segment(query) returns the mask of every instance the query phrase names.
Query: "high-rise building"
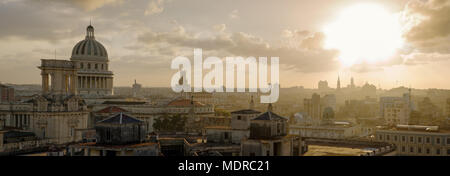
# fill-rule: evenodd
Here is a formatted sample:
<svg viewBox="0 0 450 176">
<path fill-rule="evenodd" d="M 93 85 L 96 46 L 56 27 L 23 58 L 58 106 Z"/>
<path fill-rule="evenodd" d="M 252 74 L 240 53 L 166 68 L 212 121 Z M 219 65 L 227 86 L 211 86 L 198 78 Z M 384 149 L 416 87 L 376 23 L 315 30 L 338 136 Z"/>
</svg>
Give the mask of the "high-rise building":
<svg viewBox="0 0 450 176">
<path fill-rule="evenodd" d="M 142 85 L 137 83 L 136 79 L 134 83 L 132 86 L 132 91 L 133 97 L 136 97 L 140 95 L 140 90 L 141 92 Z"/>
<path fill-rule="evenodd" d="M 320 95 L 314 93 L 311 99 L 304 99 L 304 108 L 308 115 L 313 120 L 317 120 L 318 122 L 322 115 L 321 111 L 322 107 L 321 106 Z"/>
</svg>

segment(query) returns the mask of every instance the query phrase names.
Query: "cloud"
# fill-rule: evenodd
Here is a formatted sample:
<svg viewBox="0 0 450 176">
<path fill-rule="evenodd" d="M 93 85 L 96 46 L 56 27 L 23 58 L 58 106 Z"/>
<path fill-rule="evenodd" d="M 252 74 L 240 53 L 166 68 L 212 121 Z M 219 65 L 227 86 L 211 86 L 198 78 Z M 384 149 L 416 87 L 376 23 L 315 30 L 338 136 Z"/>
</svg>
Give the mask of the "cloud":
<svg viewBox="0 0 450 176">
<path fill-rule="evenodd" d="M 320 32 L 317 32 L 313 34 L 313 35 L 306 38 L 302 40 L 301 44 L 300 44 L 302 48 L 309 49 L 309 50 L 314 49 L 318 49 L 323 48 L 325 39 L 325 37 L 324 33 Z"/>
<path fill-rule="evenodd" d="M 147 15 L 159 14 L 159 13 L 163 12 L 164 8 L 163 6 L 164 2 L 164 0 L 151 0 L 148 4 L 144 14 Z"/>
<path fill-rule="evenodd" d="M 238 12 L 237 8 L 236 10 L 234 10 L 229 14 L 229 18 L 231 19 L 235 19 L 239 18 Z"/>
<path fill-rule="evenodd" d="M 224 32 L 226 29 L 226 25 L 224 24 L 217 24 L 219 25 L 214 25 L 213 28 L 214 30 L 220 33 Z"/>
<path fill-rule="evenodd" d="M 171 47 L 202 48 L 205 51 L 211 51 L 221 55 L 218 57 L 235 56 L 240 56 L 247 57 L 252 56 L 257 57 L 261 56 L 274 57 L 280 57 L 280 64 L 299 72 L 316 72 L 331 71 L 337 69 L 338 63 L 336 59 L 337 51 L 333 50 L 327 50 L 314 46 L 316 44 L 306 40 L 309 49 L 299 48 L 291 48 L 283 46 L 276 47 L 269 44 L 268 42 L 261 38 L 247 33 L 241 32 L 228 33 L 224 32 L 208 37 L 202 37 L 198 34 L 186 32 L 183 26 L 178 26 L 173 31 L 167 32 L 147 32 L 137 37 L 139 41 L 149 46 L 153 46 L 161 44 L 167 44 Z M 318 33 L 314 39 L 315 40 L 319 40 Z"/>
<path fill-rule="evenodd" d="M 431 53 L 411 53 L 413 54 L 406 55 L 404 56 L 406 60 L 405 64 L 408 65 L 422 65 L 427 64 L 432 62 L 436 62 L 450 60 L 450 54 Z"/>
<path fill-rule="evenodd" d="M 404 36 L 412 45 L 422 52 L 442 52 L 449 53 L 450 33 L 450 1 L 446 0 L 431 0 L 426 2 L 420 1 L 410 1 L 406 6 L 402 14 L 405 25 L 408 28 Z"/>
<path fill-rule="evenodd" d="M 123 2 L 123 0 L 47 0 L 45 1 L 56 2 L 64 3 L 76 6 L 76 7 L 81 8 L 87 11 L 91 11 L 102 7 L 106 5 L 117 4 L 119 4 Z"/>
<path fill-rule="evenodd" d="M 292 30 L 286 29 L 282 31 L 282 35 L 280 35 L 284 38 L 303 38 L 309 35 L 311 32 L 307 30 Z"/>
</svg>

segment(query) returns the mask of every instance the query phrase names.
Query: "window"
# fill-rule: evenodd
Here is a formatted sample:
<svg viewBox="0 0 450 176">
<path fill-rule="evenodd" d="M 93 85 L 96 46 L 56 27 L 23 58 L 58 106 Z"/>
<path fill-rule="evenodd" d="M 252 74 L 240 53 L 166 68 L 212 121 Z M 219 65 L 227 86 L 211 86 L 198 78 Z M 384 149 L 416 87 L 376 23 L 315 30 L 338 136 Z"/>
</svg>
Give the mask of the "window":
<svg viewBox="0 0 450 176">
<path fill-rule="evenodd" d="M 418 153 L 422 153 L 422 148 L 420 146 L 418 149 Z"/>
<path fill-rule="evenodd" d="M 402 146 L 402 152 L 405 152 L 406 148 L 405 150 L 405 146 Z"/>
<path fill-rule="evenodd" d="M 414 136 L 413 138 L 411 135 L 410 140 L 411 143 L 414 142 Z"/>
<path fill-rule="evenodd" d="M 430 138 L 428 136 L 426 139 L 426 143 L 430 143 Z"/>
<path fill-rule="evenodd" d="M 98 64 L 95 64 L 95 69 L 98 69 Z"/>
<path fill-rule="evenodd" d="M 387 135 L 386 138 L 387 141 L 391 140 L 390 139 L 390 135 Z"/>
<path fill-rule="evenodd" d="M 70 136 L 73 136 L 74 129 L 75 128 L 71 127 L 69 133 L 70 131 Z"/>
<path fill-rule="evenodd" d="M 104 65 L 102 63 L 101 65 L 101 69 L 103 70 L 104 69 Z"/>
<path fill-rule="evenodd" d="M 447 149 L 447 155 L 450 155 L 450 149 Z"/>
<path fill-rule="evenodd" d="M 398 137 L 396 136 L 394 136 L 394 141 L 397 141 L 398 139 Z"/>
<path fill-rule="evenodd" d="M 418 137 L 418 143 L 422 143 L 422 137 Z"/>
<path fill-rule="evenodd" d="M 410 153 L 413 153 L 414 152 L 414 148 L 412 147 L 410 147 Z"/>
<path fill-rule="evenodd" d="M 426 154 L 430 154 L 430 149 L 428 147 L 426 150 Z"/>
<path fill-rule="evenodd" d="M 440 144 L 440 138 L 436 138 L 436 143 L 439 144 Z"/>
<path fill-rule="evenodd" d="M 80 68 L 84 68 L 84 64 L 82 63 L 80 63 Z"/>
<path fill-rule="evenodd" d="M 382 135 L 379 135 L 379 139 L 380 141 L 384 138 L 383 137 Z"/>
<path fill-rule="evenodd" d="M 89 62 L 88 65 L 88 69 L 91 69 L 91 66 Z"/>
<path fill-rule="evenodd" d="M 447 138 L 447 145 L 450 145 L 450 138 Z"/>
<path fill-rule="evenodd" d="M 436 149 L 436 155 L 440 155 L 441 154 L 440 149 Z"/>
<path fill-rule="evenodd" d="M 406 137 L 404 136 L 402 136 L 402 142 L 405 142 L 406 141 Z"/>
<path fill-rule="evenodd" d="M 243 118 L 241 116 L 237 116 L 237 119 L 240 120 Z"/>
</svg>

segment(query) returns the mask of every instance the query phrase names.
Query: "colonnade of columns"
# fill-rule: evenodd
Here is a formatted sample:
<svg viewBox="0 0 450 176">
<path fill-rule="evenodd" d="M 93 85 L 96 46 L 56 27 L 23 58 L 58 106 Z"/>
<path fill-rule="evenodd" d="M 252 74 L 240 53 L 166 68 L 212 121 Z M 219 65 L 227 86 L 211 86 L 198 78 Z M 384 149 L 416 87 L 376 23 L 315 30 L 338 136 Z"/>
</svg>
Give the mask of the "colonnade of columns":
<svg viewBox="0 0 450 176">
<path fill-rule="evenodd" d="M 78 76 L 78 88 L 87 89 L 109 89 L 109 83 L 108 83 L 111 78 L 107 77 L 91 76 Z"/>
</svg>

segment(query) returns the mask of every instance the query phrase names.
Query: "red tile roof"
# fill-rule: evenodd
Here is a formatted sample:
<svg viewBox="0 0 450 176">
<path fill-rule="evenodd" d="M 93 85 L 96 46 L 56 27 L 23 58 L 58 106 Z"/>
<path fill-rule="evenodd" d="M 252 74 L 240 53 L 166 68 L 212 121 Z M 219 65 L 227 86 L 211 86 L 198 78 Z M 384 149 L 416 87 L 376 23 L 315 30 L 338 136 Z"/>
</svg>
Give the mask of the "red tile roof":
<svg viewBox="0 0 450 176">
<path fill-rule="evenodd" d="M 128 112 L 128 111 L 119 107 L 115 106 L 109 106 L 111 107 L 107 107 L 96 112 L 99 113 L 117 113 L 124 112 Z"/>
</svg>

